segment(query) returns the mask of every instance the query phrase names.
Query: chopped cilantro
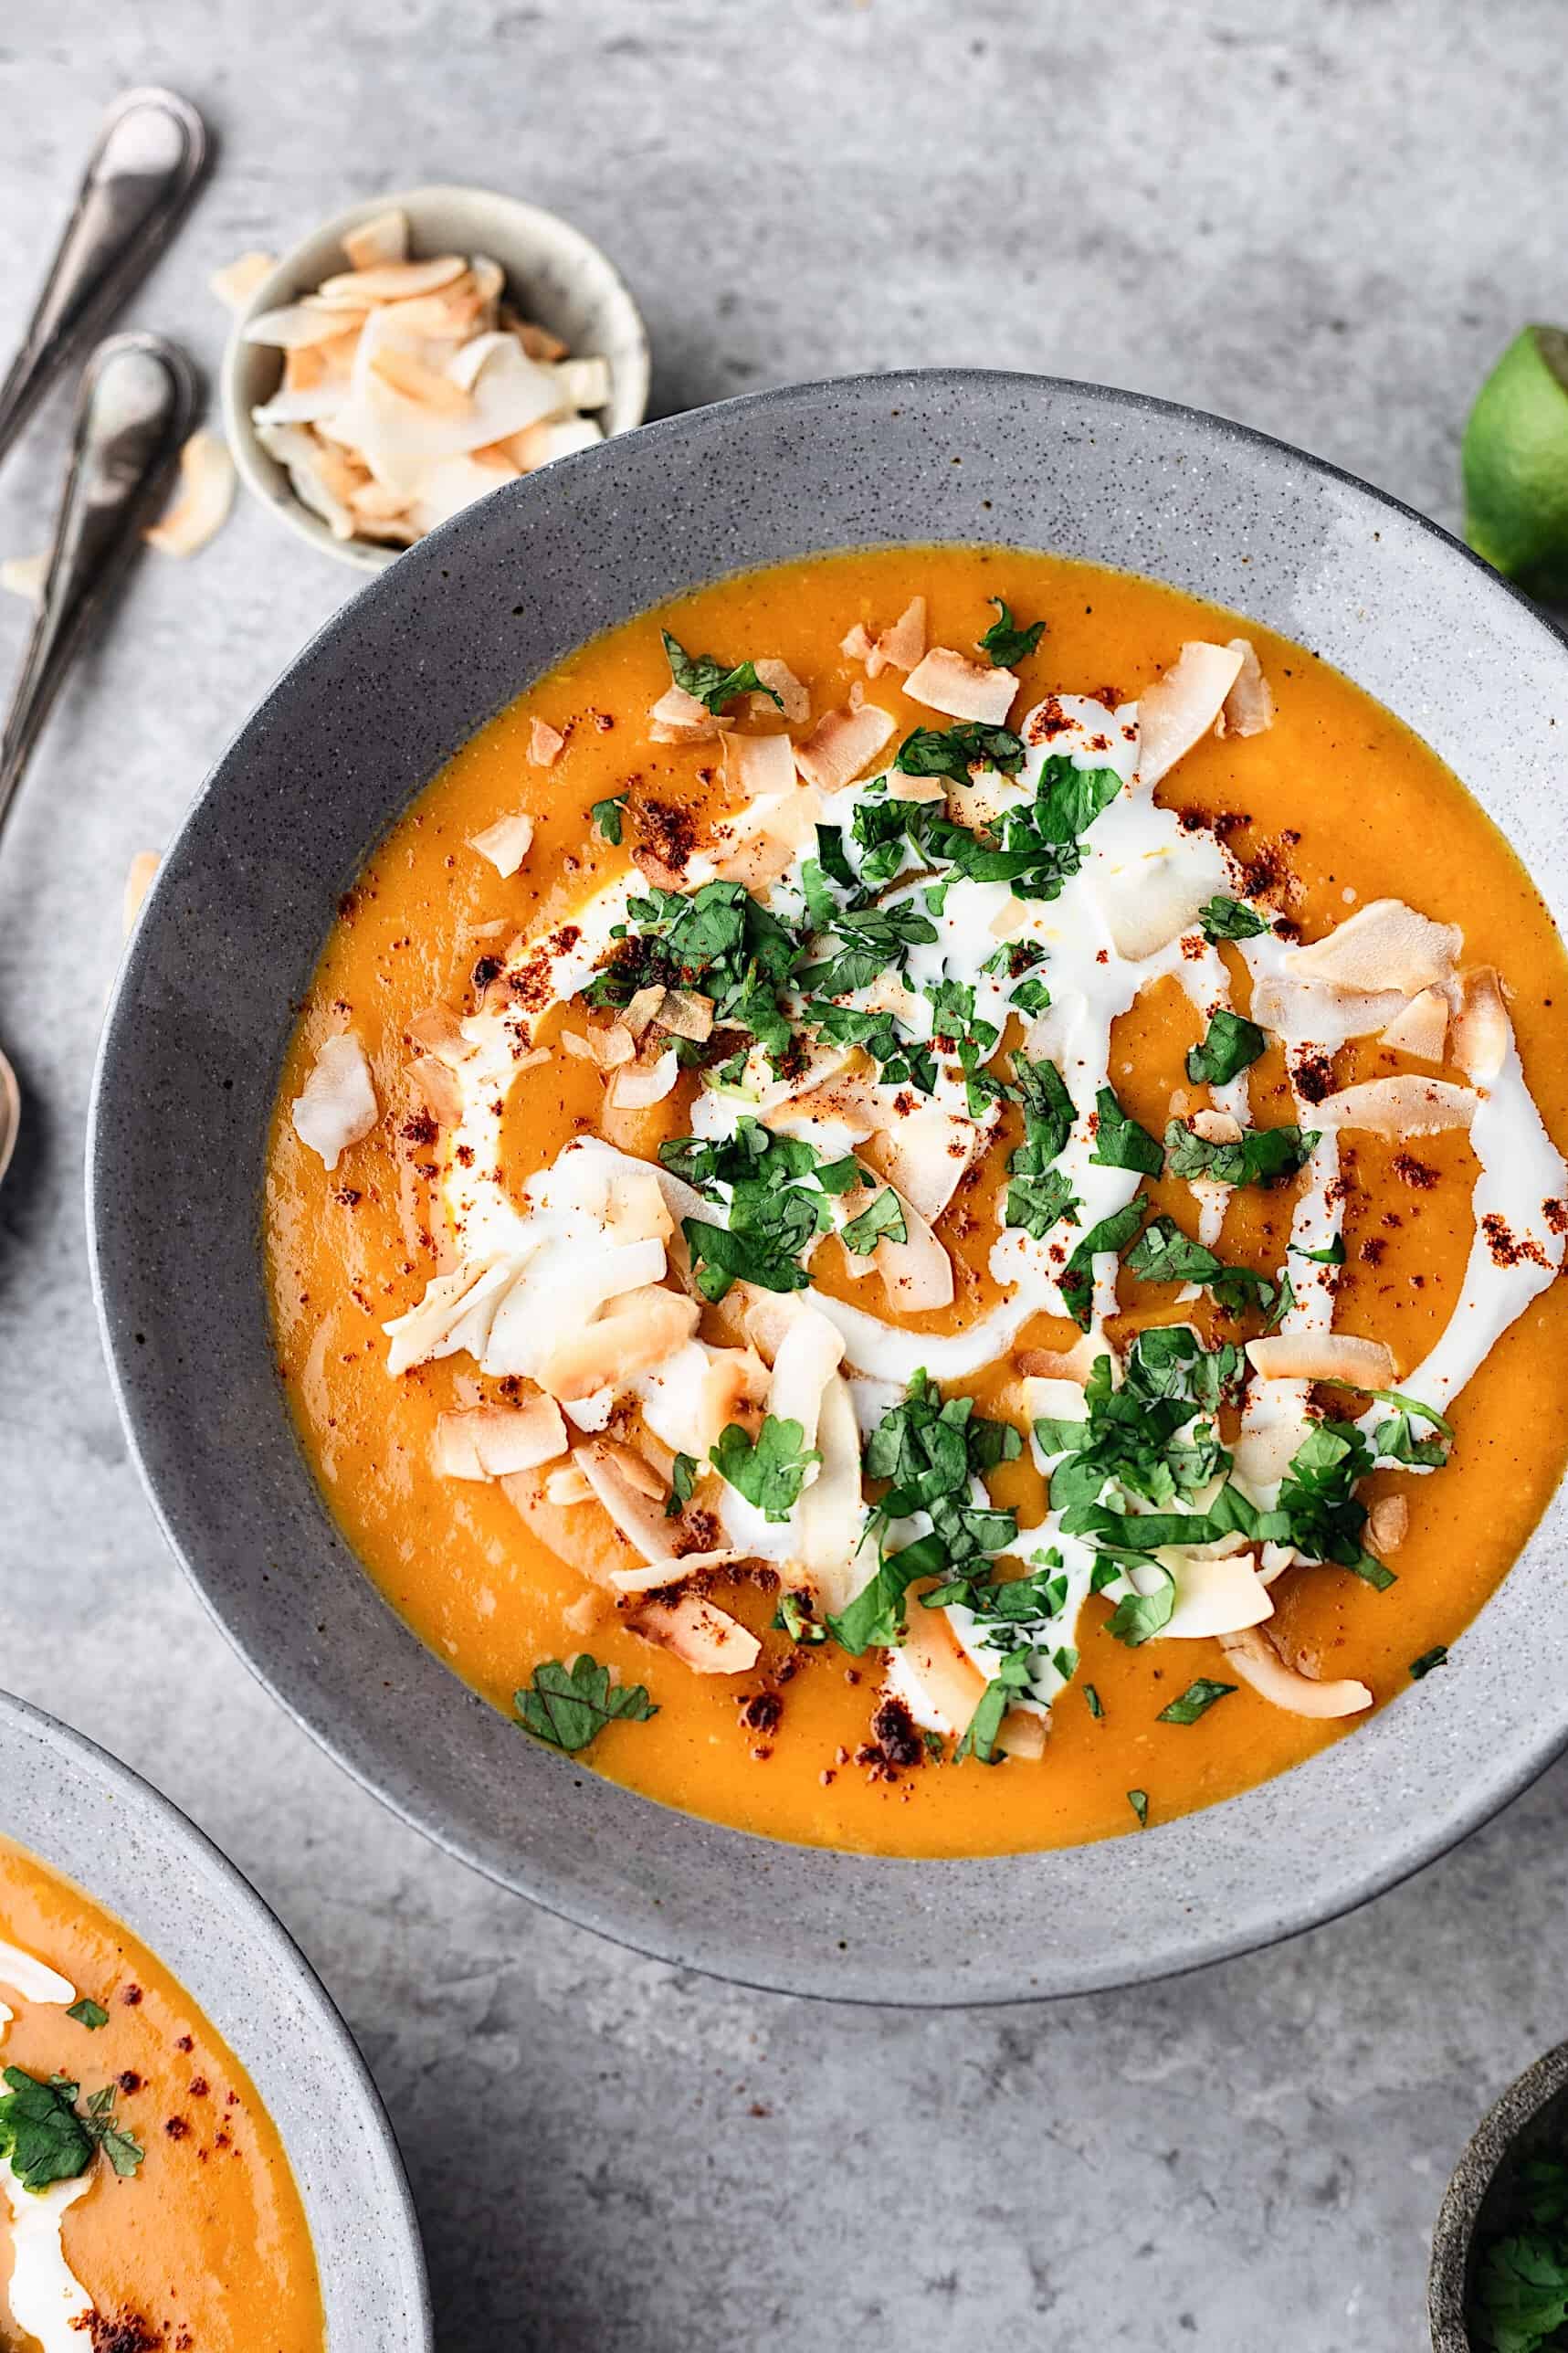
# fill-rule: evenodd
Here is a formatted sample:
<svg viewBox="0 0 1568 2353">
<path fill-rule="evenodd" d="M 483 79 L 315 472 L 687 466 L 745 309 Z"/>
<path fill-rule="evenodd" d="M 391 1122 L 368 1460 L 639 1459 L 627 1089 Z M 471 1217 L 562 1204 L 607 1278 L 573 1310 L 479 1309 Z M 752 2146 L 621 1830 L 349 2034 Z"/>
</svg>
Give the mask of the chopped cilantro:
<svg viewBox="0 0 1568 2353">
<path fill-rule="evenodd" d="M 906 1242 L 908 1230 L 902 1205 L 891 1187 L 885 1187 L 876 1195 L 867 1208 L 840 1229 L 839 1238 L 845 1249 L 858 1257 L 870 1257 L 879 1241 L 885 1239 L 895 1243 Z"/>
<path fill-rule="evenodd" d="M 1253 1022 L 1224 1007 L 1213 1012 L 1203 1042 L 1187 1052 L 1185 1066 L 1188 1078 L 1195 1083 L 1225 1084 L 1259 1059 L 1268 1045 L 1264 1031 Z"/>
<path fill-rule="evenodd" d="M 805 1484 L 807 1472 L 822 1461 L 819 1451 L 804 1446 L 804 1428 L 800 1420 L 766 1415 L 755 1441 L 739 1423 L 727 1425 L 710 1451 L 712 1467 L 770 1522 L 785 1523 Z"/>
<path fill-rule="evenodd" d="M 1146 1281 L 1171 1282 L 1195 1282 L 1209 1290 L 1217 1302 L 1230 1313 L 1238 1313 L 1253 1303 L 1272 1321 L 1277 1321 L 1289 1299 L 1285 1285 L 1254 1270 L 1226 1265 L 1208 1248 L 1185 1234 L 1170 1218 L 1162 1216 L 1149 1222 L 1125 1261 L 1130 1271 Z"/>
<path fill-rule="evenodd" d="M 1232 1185 L 1269 1185 L 1293 1175 L 1303 1166 L 1318 1141 L 1318 1134 L 1291 1124 L 1248 1130 L 1234 1142 L 1211 1142 L 1197 1135 L 1188 1124 L 1174 1120 L 1167 1125 L 1164 1140 L 1171 1173 L 1187 1180 L 1204 1180 Z M 1322 1262 L 1339 1263 L 1343 1255 L 1342 1247 L 1339 1260 L 1328 1260 L 1319 1253 L 1297 1252 Z"/>
<path fill-rule="evenodd" d="M 810 1278 L 790 1245 L 802 1246 L 817 1229 L 814 1212 L 795 1212 L 769 1234 L 720 1227 L 690 1217 L 682 1220 L 682 1230 L 690 1256 L 697 1287 L 704 1298 L 715 1303 L 724 1299 L 734 1281 L 742 1279 L 776 1293 L 806 1289 Z M 803 1228 L 799 1219 L 809 1215 L 809 1223 Z"/>
<path fill-rule="evenodd" d="M 644 1686 L 614 1683 L 609 1669 L 584 1652 L 577 1656 L 569 1668 L 560 1661 L 543 1661 L 534 1670 L 531 1686 L 514 1694 L 514 1705 L 523 1728 L 552 1746 L 572 1755 L 586 1747 L 607 1725 L 617 1720 L 646 1721 L 658 1712 Z"/>
<path fill-rule="evenodd" d="M 1331 1266 L 1342 1265 L 1345 1261 L 1346 1253 L 1342 1237 L 1336 1235 L 1326 1247 L 1317 1250 L 1308 1250 L 1293 1244 L 1288 1245 L 1289 1253 L 1311 1263 Z"/>
<path fill-rule="evenodd" d="M 712 881 L 692 893 L 658 890 L 627 902 L 627 936 L 583 992 L 589 1003 L 601 1006 L 626 1006 L 643 986 L 653 984 L 699 990 L 713 1000 L 715 1028 L 748 1029 L 774 1059 L 788 1052 L 793 1032 L 778 1000 L 800 957 L 801 946 L 792 933 L 737 882 Z"/>
<path fill-rule="evenodd" d="M 978 641 L 980 649 L 985 652 L 994 668 L 1008 668 L 1035 653 L 1047 626 L 1042 620 L 1020 628 L 1016 624 L 1007 603 L 999 596 L 987 600 L 996 607 L 998 617 Z"/>
<path fill-rule="evenodd" d="M 834 921 L 833 934 L 839 945 L 828 960 L 807 966 L 797 976 L 802 988 L 820 989 L 826 997 L 837 997 L 868 987 L 888 971 L 902 969 L 910 945 L 933 944 L 939 936 L 933 923 L 910 900 L 890 905 L 840 913 Z"/>
<path fill-rule="evenodd" d="M 811 1617 L 808 1599 L 793 1590 L 785 1589 L 782 1594 L 772 1623 L 774 1630 L 785 1632 L 795 1644 L 810 1645 L 819 1643 L 826 1640 L 826 1630 Z"/>
<path fill-rule="evenodd" d="M 665 1516 L 678 1517 L 693 1493 L 699 1466 L 695 1459 L 684 1451 L 675 1453 L 671 1472 L 671 1492 L 665 1506 Z"/>
<path fill-rule="evenodd" d="M 1174 1610 L 1175 1585 L 1171 1573 L 1151 1561 L 1141 1565 L 1157 1570 L 1162 1581 L 1152 1593 L 1143 1594 L 1131 1587 L 1115 1608 L 1107 1624 L 1107 1631 L 1131 1648 L 1140 1647 L 1168 1623 Z"/>
<path fill-rule="evenodd" d="M 1423 1680 L 1436 1669 L 1447 1662 L 1449 1654 L 1447 1645 L 1439 1644 L 1410 1662 L 1408 1671 L 1411 1678 L 1415 1681 Z"/>
<path fill-rule="evenodd" d="M 1313 1427 L 1290 1462 L 1280 1489 L 1277 1512 L 1263 1516 L 1268 1524 L 1283 1523 L 1283 1540 L 1290 1543 L 1308 1558 L 1332 1562 L 1349 1568 L 1380 1591 L 1395 1582 L 1395 1574 L 1365 1549 L 1360 1539 L 1368 1514 L 1352 1493 L 1356 1482 L 1374 1467 L 1375 1458 L 1354 1425 L 1326 1419 Z"/>
<path fill-rule="evenodd" d="M 894 763 L 897 771 L 919 777 L 942 777 L 964 786 L 970 785 L 972 767 L 985 766 L 1016 776 L 1024 762 L 1026 749 L 1021 738 L 1005 727 L 961 721 L 946 730 L 917 728 L 902 742 Z"/>
<path fill-rule="evenodd" d="M 753 1118 L 742 1118 L 731 1136 L 715 1141 L 689 1136 L 666 1141 L 659 1148 L 662 1164 L 694 1187 L 717 1198 L 720 1187 L 727 1189 L 727 1228 L 690 1217 L 682 1223 L 702 1295 L 717 1303 L 738 1277 L 776 1293 L 805 1288 L 808 1279 L 800 1258 L 829 1220 L 825 1196 L 841 1193 L 860 1181 L 861 1172 L 853 1160 L 826 1164 L 805 1140 L 776 1135 Z"/>
<path fill-rule="evenodd" d="M 1078 1203 L 1069 1180 L 1060 1169 L 1051 1168 L 1039 1177 L 1017 1176 L 1010 1180 L 1005 1198 L 1004 1221 L 1006 1227 L 1021 1229 L 1037 1240 L 1044 1240 L 1065 1217 L 1075 1223 Z"/>
<path fill-rule="evenodd" d="M 1195 1723 L 1220 1699 L 1234 1693 L 1237 1686 L 1200 1677 L 1192 1682 L 1181 1694 L 1160 1712 L 1155 1721 L 1179 1725 L 1190 1725 Z"/>
<path fill-rule="evenodd" d="M 1205 1352 L 1187 1326 L 1169 1326 L 1141 1334 L 1133 1345 L 1121 1388 L 1111 1386 L 1110 1357 L 1097 1358 L 1085 1391 L 1085 1420 L 1039 1419 L 1034 1428 L 1044 1452 L 1060 1458 L 1051 1474 L 1051 1506 L 1065 1513 L 1079 1505 L 1096 1506 L 1105 1484 L 1113 1480 L 1121 1490 L 1163 1509 L 1196 1492 L 1230 1468 L 1231 1458 L 1220 1446 L 1211 1422 L 1189 1429 L 1202 1411 L 1212 1413 L 1238 1380 L 1240 1356 L 1235 1347 Z"/>
<path fill-rule="evenodd" d="M 1083 1686 L 1083 1694 L 1091 1716 L 1098 1720 L 1104 1717 L 1105 1710 L 1095 1685 L 1087 1682 Z"/>
<path fill-rule="evenodd" d="M 1093 1260 L 1101 1252 L 1122 1250 L 1139 1229 L 1148 1204 L 1139 1197 L 1097 1224 L 1076 1245 L 1060 1279 L 1061 1297 L 1074 1321 L 1086 1332 L 1090 1326 L 1093 1302 Z"/>
<path fill-rule="evenodd" d="M 1226 940 L 1238 941 L 1258 936 L 1268 931 L 1269 926 L 1266 919 L 1233 897 L 1216 894 L 1200 911 L 1200 920 L 1205 935 L 1211 943 Z"/>
<path fill-rule="evenodd" d="M 729 669 L 710 656 L 690 657 L 668 631 L 660 631 L 675 684 L 717 714 L 744 692 L 765 693 L 781 711 L 784 703 L 778 692 L 762 682 L 751 659 Z"/>
<path fill-rule="evenodd" d="M 80 2178 L 100 2148 L 117 2176 L 132 2177 L 143 2162 L 144 2150 L 133 2137 L 120 2127 L 114 2111 L 114 2084 L 106 2085 L 90 2094 L 80 2109 L 76 2105 L 80 2085 L 58 2074 L 42 2082 L 20 2068 L 7 2067 L 3 2074 L 6 2091 L 0 2094 L 0 2152 L 25 2189 L 39 2193 L 54 2182 Z"/>
<path fill-rule="evenodd" d="M 67 2009 L 66 2016 L 90 2030 L 100 2030 L 109 2022 L 109 2011 L 91 1998 L 83 1996 Z"/>
<path fill-rule="evenodd" d="M 592 805 L 591 814 L 594 824 L 604 839 L 613 846 L 620 846 L 623 839 L 623 819 L 628 794 L 624 791 L 616 796 L 607 797 Z"/>
<path fill-rule="evenodd" d="M 1026 1647 L 1003 1657 L 994 1674 L 988 1682 L 955 1752 L 955 1762 L 971 1756 L 987 1766 L 1004 1761 L 1004 1753 L 995 1746 L 1007 1713 L 1018 1697 L 1029 1691 L 1034 1665 L 1033 1653 Z"/>
<path fill-rule="evenodd" d="M 1490 2238 L 1473 2260 L 1466 2318 L 1467 2339 L 1480 2353 L 1554 2353 L 1568 2325 L 1568 2234 L 1564 2233 L 1562 2206 L 1568 2173 L 1561 2159 L 1537 2158 L 1520 2168 L 1519 2188 L 1502 2209 L 1515 2227 Z"/>
<path fill-rule="evenodd" d="M 1098 1117 L 1095 1147 L 1091 1156 L 1093 1163 L 1157 1176 L 1163 1170 L 1163 1154 L 1160 1143 L 1123 1110 L 1113 1090 L 1107 1086 L 1099 1090 L 1096 1100 Z"/>
<path fill-rule="evenodd" d="M 1126 1791 L 1128 1800 L 1141 1829 L 1147 1826 L 1149 1808 L 1149 1800 L 1145 1791 L 1135 1788 Z"/>
</svg>

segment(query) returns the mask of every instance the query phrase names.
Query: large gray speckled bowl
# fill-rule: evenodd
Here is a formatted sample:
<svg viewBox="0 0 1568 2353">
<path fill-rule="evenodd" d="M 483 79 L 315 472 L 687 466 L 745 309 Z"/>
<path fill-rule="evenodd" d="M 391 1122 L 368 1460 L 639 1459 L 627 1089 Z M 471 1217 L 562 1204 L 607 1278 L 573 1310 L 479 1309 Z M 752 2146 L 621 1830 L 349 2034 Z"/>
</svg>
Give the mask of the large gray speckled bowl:
<svg viewBox="0 0 1568 2353">
<path fill-rule="evenodd" d="M 843 1998 L 927 2003 L 1001 2000 L 1114 1985 L 1208 1961 L 1305 1927 L 1369 1897 L 1448 1847 L 1521 1788 L 1568 1740 L 1568 1638 L 1563 1527 L 1555 1511 L 1450 1664 L 1316 1760 L 1236 1800 L 1128 1840 L 1015 1859 L 914 1862 L 773 1845 L 662 1810 L 531 1745 L 416 1642 L 357 1569 L 294 1442 L 271 1358 L 257 1242 L 264 1134 L 292 1011 L 355 868 L 387 824 L 467 735 L 585 638 L 680 591 L 738 569 L 847 545 L 968 539 L 1055 550 L 1146 573 L 1240 608 L 1321 652 L 1408 722 L 1473 785 L 1560 912 L 1563 896 L 1568 656 L 1536 614 L 1443 533 L 1342 474 L 1226 422 L 1095 386 L 967 370 L 860 379 L 759 395 L 651 427 L 498 493 L 431 537 L 341 611 L 286 673 L 222 758 L 163 863 L 127 957 L 105 1033 L 89 1151 L 90 1222 L 104 1335 L 132 1444 L 169 1537 L 220 1621 L 271 1691 L 356 1775 L 454 1852 L 572 1918 L 668 1958 L 760 1984 Z"/>
<path fill-rule="evenodd" d="M 279 2132 L 301 2194 L 320 2271 L 328 2353 L 430 2353 L 433 2338 L 424 2261 L 412 2202 L 392 2129 L 363 2060 L 325 1990 L 266 1905 L 228 1862 L 169 1801 L 80 1734 L 0 1691 L 0 1832 L 75 1883 L 137 1936 L 177 1978 L 245 2065 Z"/>
</svg>

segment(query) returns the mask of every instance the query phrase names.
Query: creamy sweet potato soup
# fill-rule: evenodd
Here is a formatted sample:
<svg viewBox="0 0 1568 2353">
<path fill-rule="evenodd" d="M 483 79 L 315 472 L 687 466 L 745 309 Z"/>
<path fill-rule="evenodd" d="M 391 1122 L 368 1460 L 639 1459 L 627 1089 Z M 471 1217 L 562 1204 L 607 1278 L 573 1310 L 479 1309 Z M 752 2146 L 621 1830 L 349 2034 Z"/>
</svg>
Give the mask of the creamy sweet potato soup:
<svg viewBox="0 0 1568 2353">
<path fill-rule="evenodd" d="M 1459 784 L 1403 725 L 1300 648 L 1157 585 L 1043 556 L 941 546 L 840 554 L 724 583 L 588 645 L 471 742 L 391 831 L 342 910 L 289 1048 L 269 1154 L 266 1244 L 280 1363 L 303 1442 L 339 1523 L 390 1601 L 461 1675 L 531 1731 L 653 1798 L 772 1836 L 917 1855 L 1004 1851 L 1096 1838 L 1214 1801 L 1296 1762 L 1433 1670 L 1517 1553 L 1563 1470 L 1567 1061 L 1560 1051 L 1563 952 L 1531 881 Z"/>
<path fill-rule="evenodd" d="M 277 2133 L 237 2058 L 157 1958 L 77 1888 L 4 1839 L 0 1842 L 0 2346 L 40 2353 L 319 2353 L 325 2340 L 316 2268 L 300 2201 Z"/>
</svg>

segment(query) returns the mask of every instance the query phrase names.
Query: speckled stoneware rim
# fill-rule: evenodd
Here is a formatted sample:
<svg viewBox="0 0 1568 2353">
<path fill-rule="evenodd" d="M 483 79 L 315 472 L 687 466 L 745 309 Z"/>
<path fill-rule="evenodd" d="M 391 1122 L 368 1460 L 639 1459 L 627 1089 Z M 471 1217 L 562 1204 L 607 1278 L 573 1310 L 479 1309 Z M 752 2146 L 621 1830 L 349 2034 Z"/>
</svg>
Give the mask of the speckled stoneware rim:
<svg viewBox="0 0 1568 2353">
<path fill-rule="evenodd" d="M 243 483 L 276 520 L 322 552 L 364 573 L 381 572 L 398 559 L 400 548 L 367 541 L 340 539 L 296 497 L 285 470 L 262 448 L 252 422 L 251 408 L 275 392 L 281 375 L 281 355 L 243 337 L 248 321 L 316 290 L 325 277 L 348 267 L 342 237 L 388 210 L 403 210 L 409 219 L 411 253 L 423 259 L 443 251 L 487 254 L 504 269 L 509 290 L 538 322 L 563 337 L 575 356 L 602 355 L 609 364 L 612 396 L 598 418 L 607 438 L 637 427 L 646 415 L 650 382 L 650 357 L 645 323 L 631 292 L 608 256 L 575 225 L 547 210 L 500 191 L 454 185 L 436 185 L 393 192 L 353 205 L 318 225 L 277 262 L 247 298 L 234 322 L 217 379 L 226 436 Z"/>
<path fill-rule="evenodd" d="M 0 1832 L 71 1880 L 135 1934 L 177 1978 L 246 2066 L 282 2138 L 302 2197 L 317 2257 L 327 2321 L 327 2353 L 431 2353 L 433 2328 L 422 2246 L 404 2168 L 385 2111 L 359 2052 L 327 1992 L 271 1912 L 230 1862 L 170 1801 L 84 1736 L 0 1690 Z"/>
<path fill-rule="evenodd" d="M 1472 2246 L 1479 2220 L 1495 2177 L 1516 2144 L 1552 2103 L 1568 2091 L 1568 2042 L 1543 2054 L 1500 2095 L 1468 2142 L 1447 2189 L 1435 2230 L 1428 2281 L 1428 2307 L 1434 2353 L 1474 2353 L 1465 2322 L 1465 2308 Z"/>
<path fill-rule="evenodd" d="M 530 1744 L 415 1641 L 356 1568 L 295 1445 L 271 1357 L 256 1239 L 265 1131 L 289 1025 L 344 888 L 387 823 L 468 734 L 586 637 L 682 589 L 751 565 L 853 544 L 991 540 L 1121 564 L 1243 609 L 1321 652 L 1396 711 L 1470 778 L 1562 914 L 1568 863 L 1558 770 L 1568 739 L 1568 657 L 1542 621 L 1454 541 L 1405 509 L 1300 453 L 1221 420 L 1100 386 L 957 370 L 846 381 L 757 395 L 653 426 L 500 492 L 435 534 L 335 617 L 287 671 L 223 756 L 164 860 L 128 952 L 105 1031 L 92 1113 L 88 1178 L 94 1272 L 109 1358 L 132 1447 L 168 1536 L 220 1621 L 266 1684 L 350 1770 L 453 1852 L 572 1919 L 665 1958 L 757 1985 L 838 1998 L 935 2005 L 1031 1999 L 1147 1979 L 1258 1946 L 1344 1912 L 1439 1854 L 1522 1788 L 1568 1741 L 1568 1614 L 1559 1606 L 1565 1552 L 1556 1507 L 1448 1666 L 1310 1763 L 1221 1806 L 1117 1841 L 1027 1856 L 920 1862 L 769 1843 L 651 1805 Z"/>
</svg>

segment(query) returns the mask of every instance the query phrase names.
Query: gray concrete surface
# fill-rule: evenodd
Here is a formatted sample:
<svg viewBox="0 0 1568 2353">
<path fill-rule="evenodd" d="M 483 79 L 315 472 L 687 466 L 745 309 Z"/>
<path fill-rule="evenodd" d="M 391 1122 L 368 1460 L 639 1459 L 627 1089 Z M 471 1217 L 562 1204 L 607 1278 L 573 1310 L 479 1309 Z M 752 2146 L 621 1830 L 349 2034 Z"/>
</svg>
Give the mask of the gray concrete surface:
<svg viewBox="0 0 1568 2353">
<path fill-rule="evenodd" d="M 0 1206 L 0 1680 L 101 1737 L 196 1815 L 279 1909 L 346 2010 L 392 2105 L 426 2224 L 445 2353 L 704 2353 L 760 2338 L 798 2353 L 924 2353 L 1002 2345 L 1395 2353 L 1422 2346 L 1425 2252 L 1443 2179 L 1472 2123 L 1507 2077 L 1567 2029 L 1563 1767 L 1463 1851 L 1358 1917 L 1194 1980 L 1046 2010 L 945 2016 L 838 2012 L 682 1978 L 532 1913 L 433 1852 L 341 1778 L 265 1701 L 166 1558 L 116 1429 L 88 1300 L 79 1186 L 86 1093 L 130 854 L 163 841 L 227 732 L 350 579 L 247 510 L 193 566 L 143 563 L 111 637 L 67 693 L 0 860 L 0 1030 L 28 1086 L 28 1138 Z M 135 80 L 167 79 L 206 107 L 224 141 L 220 173 L 134 311 L 215 361 L 223 330 L 205 276 L 247 246 L 275 247 L 348 199 L 429 175 L 495 183 L 570 213 L 616 253 L 647 306 L 664 409 L 794 377 L 925 361 L 994 362 L 1104 378 L 1226 411 L 1319 451 L 1453 522 L 1457 439 L 1474 385 L 1520 322 L 1565 311 L 1563 15 L 1557 0 L 1211 0 L 978 8 L 942 0 L 16 0 L 0 20 L 0 345 L 17 332 L 102 103 Z M 57 396 L 0 480 L 0 553 L 39 544 L 50 510 L 66 403 Z M 0 659 L 20 649 L 26 616 L 6 606 Z"/>
</svg>

